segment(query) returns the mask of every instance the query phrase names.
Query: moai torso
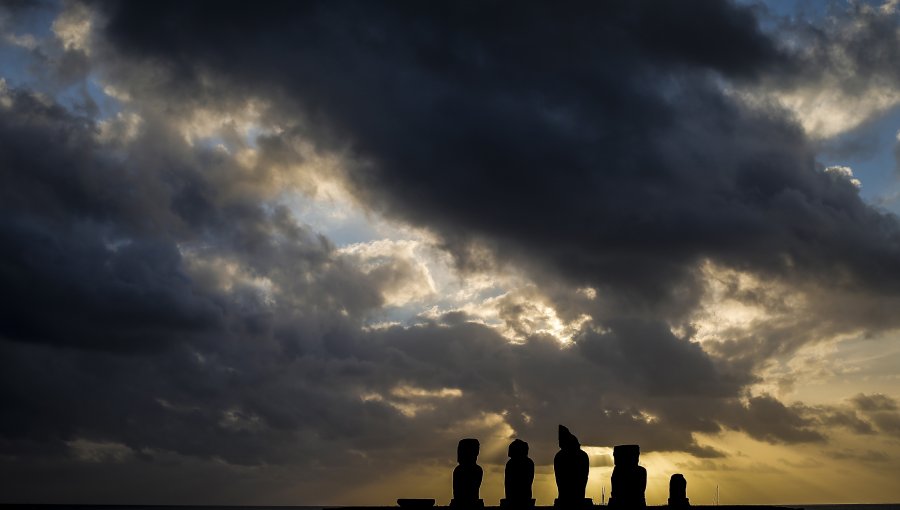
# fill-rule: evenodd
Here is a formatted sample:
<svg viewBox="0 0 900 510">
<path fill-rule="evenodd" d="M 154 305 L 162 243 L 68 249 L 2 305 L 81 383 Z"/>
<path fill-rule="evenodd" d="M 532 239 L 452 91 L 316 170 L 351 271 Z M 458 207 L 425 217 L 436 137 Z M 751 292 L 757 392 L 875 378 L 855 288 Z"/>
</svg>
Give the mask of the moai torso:
<svg viewBox="0 0 900 510">
<path fill-rule="evenodd" d="M 476 464 L 460 464 L 453 470 L 453 499 L 460 503 L 477 501 L 479 499 L 480 487 L 483 475 L 483 471 L 481 467 Z"/>
</svg>

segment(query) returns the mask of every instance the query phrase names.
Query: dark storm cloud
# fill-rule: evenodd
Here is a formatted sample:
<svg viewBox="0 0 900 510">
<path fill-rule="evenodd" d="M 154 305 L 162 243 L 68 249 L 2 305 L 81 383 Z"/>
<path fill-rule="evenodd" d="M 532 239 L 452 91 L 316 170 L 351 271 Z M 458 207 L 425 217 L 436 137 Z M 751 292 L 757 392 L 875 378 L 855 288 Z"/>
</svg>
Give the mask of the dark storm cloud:
<svg viewBox="0 0 900 510">
<path fill-rule="evenodd" d="M 897 437 L 900 437 L 900 413 L 897 401 L 892 398 L 882 394 L 860 394 L 851 399 L 852 404 L 876 426 L 883 433 Z"/>
<path fill-rule="evenodd" d="M 463 265 L 474 264 L 468 242 L 484 243 L 499 259 L 517 261 L 543 283 L 561 274 L 574 284 L 598 287 L 604 305 L 588 310 L 604 327 L 622 316 L 649 316 L 661 322 L 630 336 L 615 331 L 601 342 L 588 333 L 579 345 L 587 357 L 618 360 L 597 383 L 627 380 L 644 395 L 661 392 L 732 395 L 761 361 L 842 330 L 894 327 L 899 274 L 897 221 L 864 205 L 849 180 L 816 167 L 811 146 L 786 113 L 769 106 L 750 107 L 721 92 L 715 79 L 723 77 L 739 84 L 772 79 L 798 84 L 811 58 L 779 48 L 760 32 L 750 11 L 722 3 L 605 4 L 544 13 L 539 5 L 514 10 L 498 4 L 425 13 L 412 6 L 371 13 L 365 6 L 304 6 L 304 12 L 244 12 L 240 7 L 226 7 L 211 15 L 228 20 L 250 15 L 250 25 L 271 27 L 263 41 L 253 29 L 236 38 L 228 23 L 198 28 L 207 11 L 195 6 L 178 14 L 112 8 L 106 36 L 129 56 L 163 60 L 173 70 L 171 90 L 191 89 L 194 78 L 207 73 L 259 90 L 278 91 L 282 102 L 329 127 L 322 144 L 347 147 L 364 163 L 347 175 L 358 194 L 375 207 L 438 232 Z M 711 360 L 696 347 L 666 335 L 664 321 L 678 321 L 691 313 L 703 291 L 696 267 L 706 257 L 722 265 L 791 284 L 813 297 L 809 315 L 755 326 L 752 334 L 726 335 L 724 344 L 712 348 L 731 363 L 732 380 L 711 369 Z M 770 397 L 758 397 L 745 406 L 734 405 L 731 425 L 761 440 L 780 442 L 821 441 L 815 422 Z M 161 40 L 147 27 L 145 14 L 164 19 L 177 38 Z M 717 425 L 681 415 L 686 430 L 717 430 Z M 691 415 L 713 416 L 717 413 L 692 401 Z M 791 313 L 786 300 L 767 305 L 770 310 Z M 869 431 L 863 423 L 848 422 L 856 431 Z M 665 37 L 655 30 L 665 18 Z M 766 298 L 741 294 L 740 301 Z"/>
<path fill-rule="evenodd" d="M 609 331 L 601 334 L 588 333 L 575 341 L 586 358 L 607 367 L 613 379 L 626 387 L 632 387 L 649 396 L 698 396 L 721 397 L 735 395 L 749 380 L 721 374 L 698 344 L 676 337 L 665 323 L 645 321 L 609 321 Z"/>
<path fill-rule="evenodd" d="M 74 118 L 59 106 L 47 106 L 28 94 L 15 92 L 12 104 L 0 121 L 0 154 L 5 163 L 0 171 L 3 219 L 0 223 L 0 235 L 4 248 L 2 255 L 2 334 L 8 338 L 84 346 L 116 345 L 128 348 L 151 348 L 156 342 L 165 342 L 216 321 L 218 313 L 214 302 L 194 294 L 189 281 L 179 272 L 179 255 L 173 244 L 146 237 L 132 238 L 134 226 L 121 224 L 129 220 L 129 201 L 119 190 L 134 190 L 113 165 L 98 155 L 88 120 Z"/>
<path fill-rule="evenodd" d="M 847 180 L 821 172 L 802 133 L 780 110 L 746 106 L 721 91 L 716 77 L 742 82 L 801 65 L 760 31 L 751 10 L 722 2 L 660 3 L 611 2 L 558 9 L 540 5 L 469 4 L 431 5 L 397 3 L 384 8 L 363 3 L 305 4 L 276 3 L 257 10 L 238 4 L 106 4 L 106 39 L 126 56 L 162 65 L 170 72 L 167 90 L 175 95 L 198 87 L 207 73 L 221 80 L 218 95 L 250 89 L 279 99 L 281 105 L 320 127 L 319 143 L 349 150 L 360 163 L 347 176 L 357 195 L 379 210 L 438 232 L 464 265 L 469 242 L 484 242 L 500 258 L 566 277 L 576 284 L 590 284 L 619 301 L 616 313 L 663 315 L 675 320 L 689 312 L 701 293 L 694 268 L 703 259 L 773 277 L 811 279 L 831 288 L 827 275 L 840 270 L 847 286 L 894 294 L 898 291 L 897 222 L 867 207 Z"/>
<path fill-rule="evenodd" d="M 799 17 L 786 16 L 777 20 L 778 29 L 791 35 L 792 40 L 789 44 L 796 48 L 791 61 L 792 72 L 773 77 L 797 83 L 812 83 L 824 79 L 836 79 L 841 88 L 853 96 L 866 93 L 871 87 L 896 84 L 900 78 L 896 63 L 900 61 L 899 36 L 896 29 L 900 16 L 900 10 L 886 2 L 880 6 L 865 3 L 847 2 L 830 2 L 826 10 L 826 15 L 815 22 Z"/>
<path fill-rule="evenodd" d="M 686 450 L 703 457 L 722 455 L 693 441 L 692 431 L 718 431 L 715 414 L 698 418 L 684 411 L 712 398 L 728 401 L 743 381 L 719 371 L 694 344 L 671 334 L 661 322 L 623 321 L 598 334 L 587 334 L 568 350 L 551 337 L 532 337 L 523 345 L 512 344 L 491 328 L 462 321 L 361 332 L 362 319 L 381 304 L 381 287 L 402 277 L 358 273 L 326 240 L 295 223 L 283 208 L 265 206 L 256 189 L 247 190 L 232 159 L 207 149 L 191 147 L 152 117 L 133 141 L 103 144 L 96 123 L 15 88 L 0 123 L 0 154 L 7 163 L 0 172 L 4 250 L 0 254 L 2 286 L 0 398 L 4 408 L 0 442 L 7 468 L 43 476 L 51 466 L 101 472 L 109 465 L 155 477 L 156 465 L 174 455 L 185 473 L 199 468 L 191 463 L 223 461 L 233 466 L 289 465 L 311 477 L 329 469 L 366 470 L 367 462 L 350 451 L 383 458 L 382 467 L 399 469 L 418 458 L 445 459 L 459 432 L 444 428 L 470 419 L 466 434 L 488 433 L 491 426 L 477 424 L 483 413 L 505 414 L 519 433 L 533 438 L 534 450 L 548 460 L 556 446 L 551 431 L 560 417 L 578 426 L 584 439 L 609 445 L 639 436 L 647 450 Z M 224 289 L 218 260 L 229 260 L 251 276 L 278 282 L 271 297 L 239 279 Z M 447 387 L 462 392 L 454 397 L 404 395 L 403 385 L 438 394 Z M 691 367 L 692 377 L 678 379 L 662 358 Z M 626 370 L 645 348 L 661 357 Z M 414 419 L 397 411 L 405 405 L 417 410 Z M 209 472 L 227 480 L 235 474 Z"/>
<path fill-rule="evenodd" d="M 77 439 L 118 443 L 135 451 L 160 450 L 244 464 L 278 461 L 288 455 L 277 444 L 296 434 L 293 444 L 316 444 L 302 435 L 346 428 L 339 414 L 330 411 L 342 397 L 359 407 L 358 394 L 339 388 L 336 397 L 312 384 L 297 387 L 282 380 L 285 374 L 262 377 L 280 355 L 287 360 L 329 351 L 332 337 L 357 330 L 363 316 L 382 302 L 378 286 L 341 259 L 330 242 L 297 225 L 282 207 L 267 207 L 242 195 L 224 175 L 235 167 L 206 150 L 194 150 L 151 125 L 124 155 L 97 142 L 95 124 L 25 92 L 12 90 L 0 121 L 2 217 L 1 223 L 0 282 L 3 286 L 0 331 L 3 341 L 2 443 L 5 453 L 61 454 Z M 280 282 L 272 297 L 240 279 L 224 290 L 215 261 L 225 259 L 254 277 Z M 327 383 L 327 366 L 316 366 L 320 382 Z M 252 433 L 261 423 L 272 433 L 270 437 Z"/>
<path fill-rule="evenodd" d="M 852 399 L 852 403 L 860 410 L 866 412 L 889 411 L 896 411 L 898 408 L 897 403 L 894 399 L 882 394 L 874 394 L 868 395 L 860 393 Z"/>
<path fill-rule="evenodd" d="M 780 437 L 781 442 L 792 436 L 798 442 L 821 440 L 841 429 L 860 435 L 874 436 L 879 433 L 896 436 L 900 430 L 900 415 L 896 400 L 883 394 L 858 394 L 843 404 L 808 406 L 798 402 L 787 407 L 768 395 L 751 399 L 749 407 L 751 414 L 759 416 L 759 420 L 739 420 L 737 427 L 748 427 L 747 432 L 754 437 L 763 438 L 767 434 L 776 434 L 770 438 Z M 768 432 L 752 431 L 754 421 L 758 424 L 767 423 Z M 795 429 L 785 434 L 778 434 L 777 430 L 786 424 Z M 777 417 L 782 413 L 788 413 L 792 416 Z"/>
<path fill-rule="evenodd" d="M 826 409 L 819 418 L 820 423 L 828 429 L 835 427 L 845 427 L 857 434 L 871 435 L 876 433 L 872 424 L 860 418 L 858 414 L 852 410 L 835 408 L 830 409 Z"/>
<path fill-rule="evenodd" d="M 684 451 L 705 459 L 724 455 L 693 437 L 730 428 L 771 443 L 822 442 L 829 424 L 868 434 L 867 422 L 848 410 L 821 412 L 746 393 L 756 362 L 813 338 L 795 335 L 815 318 L 762 331 L 763 340 L 736 338 L 713 357 L 671 326 L 688 319 L 705 291 L 698 264 L 706 259 L 760 276 L 878 297 L 896 295 L 899 274 L 897 221 L 864 205 L 851 182 L 818 169 L 802 132 L 779 109 L 747 106 L 721 91 L 721 82 L 754 83 L 795 63 L 758 26 L 752 10 L 723 2 L 603 2 L 551 8 L 543 4 L 273 3 L 260 6 L 220 2 L 90 3 L 101 12 L 90 64 L 128 94 L 145 122 L 136 138 L 100 143 L 101 125 L 24 91 L 14 90 L 0 120 L 0 287 L 0 401 L 4 410 L 0 439 L 3 472 L 63 470 L 118 471 L 159 476 L 158 465 L 169 461 L 203 481 L 241 478 L 209 466 L 224 463 L 234 470 L 290 466 L 311 486 L 342 476 L 366 478 L 423 462 L 450 462 L 457 437 L 486 435 L 496 428 L 486 417 L 497 416 L 530 442 L 539 465 L 552 458 L 556 423 L 569 423 L 585 445 L 640 442 L 645 451 Z M 383 292 L 414 272 L 400 262 L 364 274 L 326 238 L 294 220 L 271 191 L 293 174 L 290 165 L 302 158 L 289 143 L 292 136 L 311 138 L 321 150 L 346 156 L 345 181 L 368 207 L 436 232 L 464 269 L 479 266 L 483 246 L 493 259 L 523 267 L 568 318 L 592 314 L 567 348 L 548 335 L 527 334 L 519 345 L 457 313 L 405 327 L 362 328 L 384 302 Z M 244 169 L 227 153 L 187 144 L 174 126 L 195 106 L 237 112 L 249 97 L 266 99 L 265 120 L 288 128 L 256 139 L 264 164 Z M 568 297 L 580 285 L 599 289 L 598 305 Z M 883 431 L 893 430 L 891 409 L 870 418 Z M 509 306 L 502 317 L 514 327 L 526 314 Z M 867 315 L 854 310 L 841 316 L 858 325 Z M 89 68 L 73 65 L 73 81 Z"/>
<path fill-rule="evenodd" d="M 731 420 L 725 420 L 731 427 L 745 432 L 752 437 L 762 441 L 774 443 L 789 443 L 820 442 L 826 440 L 825 436 L 814 428 L 815 422 L 804 415 L 802 406 L 788 407 L 770 395 L 765 394 L 760 396 L 749 398 L 747 405 L 735 407 L 735 414 Z"/>
<path fill-rule="evenodd" d="M 556 339 L 535 337 L 523 345 L 512 344 L 489 328 L 457 321 L 454 326 L 428 325 L 361 334 L 358 319 L 381 302 L 371 280 L 341 263 L 328 242 L 295 225 L 281 209 L 268 212 L 234 194 L 233 181 L 215 177 L 229 171 L 230 162 L 202 149 L 191 149 L 157 126 L 149 126 L 127 150 L 127 157 L 96 142 L 93 123 L 15 90 L 2 121 L 5 166 L 3 283 L 6 290 L 2 324 L 4 363 L 2 391 L 5 413 L 2 430 L 4 452 L 16 458 L 38 459 L 77 455 L 78 440 L 120 445 L 131 462 L 151 462 L 165 452 L 244 465 L 295 463 L 306 457 L 328 465 L 345 465 L 346 450 L 387 451 L 398 465 L 407 460 L 400 448 L 415 444 L 412 456 L 443 457 L 445 444 L 430 437 L 436 425 L 487 412 L 504 413 L 520 433 L 535 437 L 534 446 L 553 452 L 552 423 L 561 417 L 580 426 L 584 439 L 610 445 L 639 435 L 647 450 L 686 450 L 704 457 L 721 455 L 694 443 L 692 430 L 716 431 L 715 399 L 704 405 L 710 414 L 699 417 L 686 412 L 712 397 L 727 401 L 743 382 L 720 372 L 696 345 L 672 335 L 663 323 L 631 321 L 611 324 L 608 331 L 579 338 L 572 349 L 560 349 Z M 179 246 L 194 247 L 191 258 L 232 257 L 253 273 L 280 282 L 276 306 L 264 306 L 253 288 L 221 290 L 214 270 L 190 270 Z M 463 394 L 410 421 L 386 403 L 361 399 L 373 391 L 395 404 L 422 403 L 391 395 L 399 383 L 434 390 L 457 387 Z M 675 366 L 690 366 L 691 377 L 677 376 Z M 89 457 L 105 463 L 102 449 Z M 659 357 L 645 361 L 642 351 Z"/>
<path fill-rule="evenodd" d="M 124 165 L 95 141 L 96 132 L 90 120 L 74 117 L 57 105 L 46 105 L 28 93 L 13 92 L 12 104 L 0 121 L 0 152 L 6 165 L 0 171 L 3 219 L 0 223 L 4 280 L 2 334 L 12 339 L 126 350 L 148 348 L 196 333 L 207 334 L 221 330 L 233 312 L 217 290 L 187 276 L 181 248 L 190 247 L 198 258 L 223 253 L 248 263 L 255 275 L 274 278 L 334 263 L 333 246 L 289 221 L 283 209 L 264 210 L 262 205 L 228 192 L 229 181 L 215 178 L 234 169 L 211 153 L 192 154 L 169 149 L 165 163 L 157 159 L 159 144 L 180 144 L 168 134 L 160 134 L 149 127 Z M 339 266 L 332 270 L 315 271 L 320 283 L 343 295 L 335 300 L 354 314 L 381 303 L 376 290 L 354 287 L 353 275 Z M 203 174 L 199 168 L 220 167 L 220 174 Z"/>
</svg>

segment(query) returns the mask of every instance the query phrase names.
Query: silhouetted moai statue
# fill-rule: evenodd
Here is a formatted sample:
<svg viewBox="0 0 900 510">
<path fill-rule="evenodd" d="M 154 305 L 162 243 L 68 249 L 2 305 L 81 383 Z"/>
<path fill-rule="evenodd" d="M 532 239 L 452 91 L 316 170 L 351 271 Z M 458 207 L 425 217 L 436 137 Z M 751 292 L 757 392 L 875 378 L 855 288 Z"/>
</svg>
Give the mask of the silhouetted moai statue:
<svg viewBox="0 0 900 510">
<path fill-rule="evenodd" d="M 682 474 L 674 474 L 670 477 L 668 507 L 681 508 L 690 506 L 689 500 L 686 496 L 686 480 Z"/>
<path fill-rule="evenodd" d="M 611 492 L 608 506 L 623 508 L 646 508 L 645 494 L 647 475 L 646 469 L 638 465 L 640 452 L 639 445 L 619 445 L 614 447 L 614 467 L 612 475 Z"/>
<path fill-rule="evenodd" d="M 509 460 L 506 464 L 505 473 L 505 492 L 506 498 L 501 500 L 501 507 L 520 508 L 532 507 L 534 503 L 532 496 L 532 486 L 534 478 L 534 463 L 528 456 L 528 443 L 516 438 L 509 446 L 508 451 Z"/>
<path fill-rule="evenodd" d="M 483 507 L 483 501 L 478 497 L 483 475 L 483 469 L 476 463 L 480 447 L 477 439 L 468 438 L 459 440 L 457 452 L 458 465 L 453 472 L 453 498 L 450 506 L 461 508 L 472 508 Z"/>
<path fill-rule="evenodd" d="M 589 459 L 587 454 L 581 450 L 579 441 L 565 426 L 559 425 L 559 441 L 560 451 L 554 456 L 554 469 L 558 492 L 558 496 L 554 506 L 577 507 L 583 507 L 591 504 L 590 500 L 586 500 L 585 493 L 589 470 Z"/>
</svg>

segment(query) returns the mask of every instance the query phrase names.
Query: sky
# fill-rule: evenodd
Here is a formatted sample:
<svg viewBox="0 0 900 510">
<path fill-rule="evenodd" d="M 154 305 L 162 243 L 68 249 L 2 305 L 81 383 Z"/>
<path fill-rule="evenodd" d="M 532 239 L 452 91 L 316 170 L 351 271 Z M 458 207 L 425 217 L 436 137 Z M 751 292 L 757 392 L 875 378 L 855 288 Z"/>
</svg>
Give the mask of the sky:
<svg viewBox="0 0 900 510">
<path fill-rule="evenodd" d="M 0 6 L 0 474 L 0 503 L 378 505 L 416 496 L 448 502 L 458 439 L 481 440 L 482 498 L 493 505 L 502 495 L 507 446 L 515 437 L 529 442 L 538 504 L 552 504 L 557 424 L 567 425 L 592 460 L 587 492 L 596 501 L 609 492 L 613 445 L 640 443 L 649 504 L 665 504 L 670 474 L 683 473 L 692 503 L 711 504 L 718 485 L 722 504 L 900 503 L 900 89 L 900 1 L 823 1 L 396 2 L 1 1 Z"/>
</svg>

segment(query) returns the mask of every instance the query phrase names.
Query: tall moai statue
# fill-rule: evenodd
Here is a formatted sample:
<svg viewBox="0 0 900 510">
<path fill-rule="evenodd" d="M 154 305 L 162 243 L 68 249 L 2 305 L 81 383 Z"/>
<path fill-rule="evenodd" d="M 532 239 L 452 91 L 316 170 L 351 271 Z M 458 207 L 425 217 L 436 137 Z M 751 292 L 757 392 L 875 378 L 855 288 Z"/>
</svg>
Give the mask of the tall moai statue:
<svg viewBox="0 0 900 510">
<path fill-rule="evenodd" d="M 534 506 L 534 499 L 532 499 L 532 486 L 534 478 L 534 463 L 528 456 L 528 443 L 516 438 L 509 446 L 508 451 L 509 459 L 506 464 L 505 471 L 505 498 L 501 500 L 501 507 L 518 508 L 529 508 Z"/>
<path fill-rule="evenodd" d="M 554 456 L 554 467 L 556 482 L 558 490 L 558 497 L 555 502 L 555 506 L 561 507 L 580 508 L 591 504 L 590 500 L 586 500 L 585 494 L 589 471 L 589 457 L 581 448 L 578 440 L 564 425 L 559 425 L 559 443 L 560 451 Z"/>
<path fill-rule="evenodd" d="M 646 507 L 645 494 L 647 475 L 646 469 L 638 465 L 640 453 L 640 445 L 619 445 L 614 447 L 614 467 L 612 475 L 610 497 L 608 506 L 629 509 Z"/>
<path fill-rule="evenodd" d="M 689 500 L 686 495 L 686 480 L 682 474 L 673 474 L 670 479 L 669 488 L 669 493 L 668 506 L 672 508 L 684 508 L 690 506 Z"/>
<path fill-rule="evenodd" d="M 457 458 L 458 464 L 453 472 L 453 498 L 451 502 L 451 507 L 462 508 L 478 508 L 483 507 L 483 502 L 479 497 L 480 486 L 483 478 L 483 469 L 476 463 L 480 448 L 480 444 L 477 439 L 468 438 L 459 440 L 457 451 Z"/>
</svg>

